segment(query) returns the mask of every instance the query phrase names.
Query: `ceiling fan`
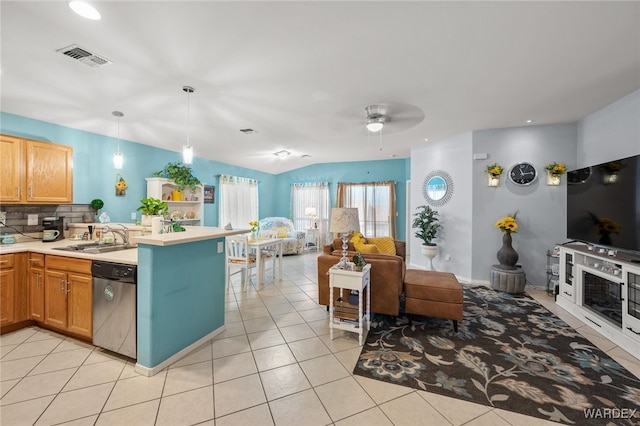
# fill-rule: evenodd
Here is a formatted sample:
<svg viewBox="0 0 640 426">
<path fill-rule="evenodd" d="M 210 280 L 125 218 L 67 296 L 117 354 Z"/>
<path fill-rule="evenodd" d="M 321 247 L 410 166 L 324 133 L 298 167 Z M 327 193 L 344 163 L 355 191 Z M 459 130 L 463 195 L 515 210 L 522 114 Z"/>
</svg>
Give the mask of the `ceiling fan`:
<svg viewBox="0 0 640 426">
<path fill-rule="evenodd" d="M 363 107 L 350 107 L 335 114 L 332 126 L 335 130 L 341 133 L 358 134 L 378 133 L 381 131 L 385 134 L 389 134 L 398 133 L 409 129 L 421 123 L 424 119 L 424 112 L 416 106 L 402 103 L 376 103 Z"/>
</svg>

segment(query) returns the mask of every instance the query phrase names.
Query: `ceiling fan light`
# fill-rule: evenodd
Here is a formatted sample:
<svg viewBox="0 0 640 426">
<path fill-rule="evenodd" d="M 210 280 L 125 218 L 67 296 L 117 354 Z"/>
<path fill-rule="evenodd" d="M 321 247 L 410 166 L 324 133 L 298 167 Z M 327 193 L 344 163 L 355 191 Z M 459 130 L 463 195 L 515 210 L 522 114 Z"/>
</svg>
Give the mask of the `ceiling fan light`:
<svg viewBox="0 0 640 426">
<path fill-rule="evenodd" d="M 120 170 L 123 168 L 124 158 L 123 154 L 119 151 L 114 153 L 113 158 L 113 163 L 114 167 L 116 170 Z"/>
<path fill-rule="evenodd" d="M 87 3 L 83 1 L 70 1 L 68 4 L 71 9 L 77 14 L 87 19 L 94 20 L 101 20 L 101 14 L 94 7 Z"/>
<path fill-rule="evenodd" d="M 194 153 L 193 147 L 190 145 L 185 145 L 184 144 L 182 153 L 183 155 L 183 163 L 189 165 L 193 163 L 193 159 Z"/>
<path fill-rule="evenodd" d="M 366 128 L 371 132 L 378 132 L 383 129 L 384 123 L 379 121 L 373 120 L 372 120 L 367 123 Z"/>
</svg>

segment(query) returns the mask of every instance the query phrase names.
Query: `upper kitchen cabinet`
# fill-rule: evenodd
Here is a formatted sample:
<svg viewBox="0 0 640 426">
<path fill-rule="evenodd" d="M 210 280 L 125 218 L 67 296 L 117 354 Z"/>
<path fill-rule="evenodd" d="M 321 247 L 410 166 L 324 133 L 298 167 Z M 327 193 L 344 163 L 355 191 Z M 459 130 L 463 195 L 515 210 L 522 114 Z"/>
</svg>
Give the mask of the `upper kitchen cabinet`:
<svg viewBox="0 0 640 426">
<path fill-rule="evenodd" d="M 0 202 L 5 203 L 63 204 L 73 202 L 73 149 L 68 146 L 53 143 L 24 139 L 0 134 Z"/>
</svg>

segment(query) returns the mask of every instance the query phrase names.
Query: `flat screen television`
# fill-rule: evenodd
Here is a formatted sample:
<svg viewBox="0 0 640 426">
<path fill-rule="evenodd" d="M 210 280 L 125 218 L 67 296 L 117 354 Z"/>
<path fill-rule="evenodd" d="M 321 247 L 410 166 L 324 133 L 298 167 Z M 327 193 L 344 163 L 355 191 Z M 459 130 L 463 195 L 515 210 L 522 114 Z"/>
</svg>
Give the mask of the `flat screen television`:
<svg viewBox="0 0 640 426">
<path fill-rule="evenodd" d="M 640 252 L 640 155 L 569 171 L 567 175 L 567 238 L 601 246 L 636 252 Z"/>
</svg>

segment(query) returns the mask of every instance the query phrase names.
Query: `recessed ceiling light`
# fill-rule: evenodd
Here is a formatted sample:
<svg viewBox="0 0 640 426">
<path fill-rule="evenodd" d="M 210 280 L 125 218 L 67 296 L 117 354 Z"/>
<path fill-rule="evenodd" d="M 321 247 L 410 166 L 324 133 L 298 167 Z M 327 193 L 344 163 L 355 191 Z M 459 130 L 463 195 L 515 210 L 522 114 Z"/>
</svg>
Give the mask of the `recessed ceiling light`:
<svg viewBox="0 0 640 426">
<path fill-rule="evenodd" d="M 273 154 L 276 156 L 280 158 L 284 158 L 288 157 L 291 153 L 290 152 L 285 150 L 282 150 L 275 153 Z"/>
<path fill-rule="evenodd" d="M 524 122 L 528 124 L 533 123 L 533 120 L 529 119 L 528 119 Z"/>
<path fill-rule="evenodd" d="M 68 4 L 69 6 L 74 12 L 83 17 L 92 20 L 101 20 L 101 15 L 94 7 L 87 3 L 82 1 L 70 1 Z"/>
<path fill-rule="evenodd" d="M 427 142 L 429 141 L 429 138 L 424 138 L 424 141 Z"/>
</svg>

